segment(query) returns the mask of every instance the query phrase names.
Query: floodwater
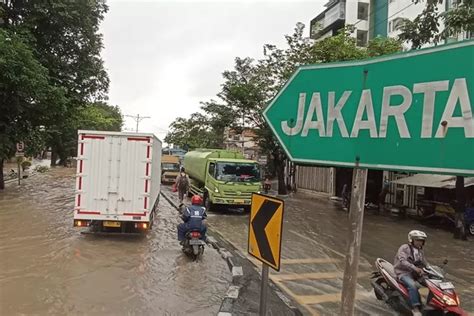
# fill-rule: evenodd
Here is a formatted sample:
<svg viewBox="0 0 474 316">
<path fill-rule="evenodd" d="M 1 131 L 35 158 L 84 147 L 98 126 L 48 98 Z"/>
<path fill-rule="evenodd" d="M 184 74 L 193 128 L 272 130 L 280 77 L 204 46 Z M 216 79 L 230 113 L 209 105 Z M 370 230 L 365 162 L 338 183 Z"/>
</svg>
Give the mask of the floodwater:
<svg viewBox="0 0 474 316">
<path fill-rule="evenodd" d="M 137 238 L 90 236 L 80 234 L 79 230 L 73 227 L 74 169 L 58 168 L 25 180 L 20 187 L 13 183 L 9 184 L 4 192 L 0 192 L 0 315 L 201 315 L 216 314 L 231 279 L 227 266 L 214 249 L 207 247 L 201 261 L 193 262 L 182 253 L 176 239 L 176 226 L 179 221 L 177 213 L 164 199 L 160 199 L 159 210 L 153 229 L 146 236 Z"/>
<path fill-rule="evenodd" d="M 285 205 L 281 251 L 282 265 L 280 272 L 270 271 L 270 279 L 289 297 L 299 304 L 304 315 L 338 315 L 339 311 L 349 223 L 347 213 L 340 210 L 340 206 L 324 198 L 315 198 L 311 196 L 297 195 L 285 200 Z M 447 280 L 453 281 L 461 300 L 461 306 L 471 314 L 474 309 L 474 240 L 462 241 L 453 239 L 451 233 L 443 228 L 410 219 L 402 219 L 388 214 L 376 215 L 365 212 L 357 290 L 356 315 L 396 315 L 387 305 L 376 299 L 370 284 L 370 275 L 374 268 L 374 262 L 378 256 L 392 261 L 400 245 L 407 242 L 407 234 L 409 230 L 416 229 L 424 230 L 429 235 L 425 250 L 428 261 L 434 265 L 440 265 L 446 257 L 450 261 L 445 268 Z M 213 230 L 217 231 L 237 248 L 246 253 L 249 219 L 247 214 L 240 215 L 218 214 L 209 218 L 209 225 Z"/>
</svg>

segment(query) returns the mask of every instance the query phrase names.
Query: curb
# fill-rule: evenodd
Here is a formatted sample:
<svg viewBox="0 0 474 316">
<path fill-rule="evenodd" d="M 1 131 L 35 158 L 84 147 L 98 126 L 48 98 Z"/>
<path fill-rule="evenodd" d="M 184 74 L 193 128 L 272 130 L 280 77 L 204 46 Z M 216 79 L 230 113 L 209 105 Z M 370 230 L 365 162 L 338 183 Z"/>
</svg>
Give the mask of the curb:
<svg viewBox="0 0 474 316">
<path fill-rule="evenodd" d="M 232 275 L 232 281 L 223 299 L 219 310 L 217 316 L 232 316 L 232 313 L 234 302 L 238 299 L 241 287 L 239 282 L 244 275 L 242 266 L 237 265 L 234 263 L 233 256 L 226 248 L 221 246 L 216 239 L 212 236 L 207 236 L 207 243 L 215 249 L 216 249 L 223 259 L 225 260 Z M 159 193 L 178 211 L 178 207 L 175 202 L 162 192 Z"/>
</svg>

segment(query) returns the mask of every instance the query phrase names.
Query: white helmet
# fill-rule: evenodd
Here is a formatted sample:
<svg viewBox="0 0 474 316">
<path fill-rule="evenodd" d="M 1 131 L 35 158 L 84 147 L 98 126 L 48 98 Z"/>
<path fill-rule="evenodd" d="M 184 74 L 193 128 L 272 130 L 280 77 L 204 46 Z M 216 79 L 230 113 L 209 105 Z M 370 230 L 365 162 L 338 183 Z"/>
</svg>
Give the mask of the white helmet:
<svg viewBox="0 0 474 316">
<path fill-rule="evenodd" d="M 412 243 L 414 239 L 415 240 L 421 240 L 425 241 L 427 238 L 427 234 L 422 231 L 418 230 L 413 230 L 408 233 L 408 239 L 409 243 Z"/>
</svg>

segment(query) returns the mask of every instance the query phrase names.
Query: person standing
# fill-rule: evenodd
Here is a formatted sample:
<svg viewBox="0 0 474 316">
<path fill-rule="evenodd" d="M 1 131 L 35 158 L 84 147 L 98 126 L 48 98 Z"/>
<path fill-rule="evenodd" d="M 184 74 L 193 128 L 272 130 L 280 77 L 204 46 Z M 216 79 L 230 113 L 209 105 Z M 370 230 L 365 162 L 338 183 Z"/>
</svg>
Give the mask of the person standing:
<svg viewBox="0 0 474 316">
<path fill-rule="evenodd" d="M 381 192 L 380 192 L 378 201 L 379 203 L 379 212 L 383 211 L 384 210 L 385 200 L 388 193 L 389 193 L 390 185 L 389 180 L 388 182 L 387 178 L 384 178 L 383 186 Z"/>
<path fill-rule="evenodd" d="M 185 171 L 185 167 L 181 167 L 180 172 L 176 179 L 175 184 L 178 192 L 178 196 L 180 204 L 182 204 L 184 199 L 184 196 L 188 193 L 190 184 L 189 178 Z"/>
</svg>

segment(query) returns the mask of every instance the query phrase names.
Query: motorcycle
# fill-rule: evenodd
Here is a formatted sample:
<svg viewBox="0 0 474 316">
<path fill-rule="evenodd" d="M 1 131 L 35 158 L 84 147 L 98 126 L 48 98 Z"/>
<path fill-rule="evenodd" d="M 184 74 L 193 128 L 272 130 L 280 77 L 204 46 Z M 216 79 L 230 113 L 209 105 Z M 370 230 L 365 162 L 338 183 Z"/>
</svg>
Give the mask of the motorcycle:
<svg viewBox="0 0 474 316">
<path fill-rule="evenodd" d="M 189 256 L 195 261 L 200 257 L 203 255 L 205 243 L 201 238 L 201 234 L 199 230 L 192 230 L 187 232 L 185 236 L 186 238 L 183 243 L 183 247 L 182 250 L 185 254 Z"/>
<path fill-rule="evenodd" d="M 185 235 L 185 239 L 182 244 L 182 252 L 189 256 L 195 261 L 200 257 L 202 257 L 204 250 L 205 243 L 202 237 L 200 230 L 192 229 L 187 231 Z M 183 213 L 185 206 L 182 202 L 178 207 L 178 210 L 181 216 Z"/>
<path fill-rule="evenodd" d="M 468 314 L 460 306 L 460 300 L 455 291 L 454 285 L 450 282 L 445 281 L 444 271 L 440 267 L 434 266 L 422 267 L 424 274 L 418 281 L 420 286 L 426 286 L 429 291 L 426 302 L 422 309 L 424 315 L 434 315 L 467 316 Z M 375 262 L 377 271 L 373 272 L 371 278 L 371 283 L 377 299 L 383 301 L 396 311 L 404 315 L 412 315 L 409 299 L 408 289 L 399 281 L 394 271 L 393 265 L 382 258 L 378 258 Z M 447 265 L 447 260 L 443 263 Z"/>
<path fill-rule="evenodd" d="M 344 185 L 342 192 L 342 207 L 344 211 L 349 212 L 351 200 L 351 191 L 347 189 L 347 185 Z M 378 213 L 379 211 L 379 205 L 377 205 L 371 202 L 365 200 L 364 205 L 364 210 L 373 211 L 374 213 Z"/>
</svg>

